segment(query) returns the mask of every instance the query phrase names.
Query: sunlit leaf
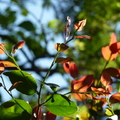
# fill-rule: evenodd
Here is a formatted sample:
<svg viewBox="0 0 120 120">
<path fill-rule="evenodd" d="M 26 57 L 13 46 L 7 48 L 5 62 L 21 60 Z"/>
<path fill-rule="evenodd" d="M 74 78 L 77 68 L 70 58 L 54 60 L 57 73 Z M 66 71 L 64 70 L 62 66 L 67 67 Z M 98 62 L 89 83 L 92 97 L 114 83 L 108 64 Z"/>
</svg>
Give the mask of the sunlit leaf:
<svg viewBox="0 0 120 120">
<path fill-rule="evenodd" d="M 12 70 L 14 71 L 6 72 L 5 71 L 4 75 L 8 76 L 12 84 L 16 83 L 17 82 L 22 81 L 21 85 L 20 83 L 19 86 L 18 85 L 16 89 L 20 92 L 24 94 L 31 95 L 35 93 L 36 91 L 37 85 L 36 81 L 32 76 L 32 75 L 24 71 L 16 70 Z"/>
<path fill-rule="evenodd" d="M 81 101 L 85 100 L 87 98 L 85 94 L 81 94 L 76 92 L 82 92 L 80 93 L 84 92 L 83 93 L 87 91 L 90 86 L 91 86 L 94 81 L 94 76 L 92 75 L 86 75 L 88 76 L 84 76 L 77 80 L 73 80 L 71 83 L 71 92 L 74 92 L 72 93 L 76 100 Z"/>
<path fill-rule="evenodd" d="M 11 100 L 4 103 L 0 106 L 0 120 L 22 120 L 24 117 L 24 120 L 29 120 L 31 116 L 32 110 L 30 105 L 25 101 L 18 99 L 14 99 L 16 100 Z"/>
<path fill-rule="evenodd" d="M 4 46 L 5 44 L 4 43 L 0 43 L 0 54 L 5 54 L 4 50 Z"/>
<path fill-rule="evenodd" d="M 65 96 L 58 94 L 52 94 L 54 95 L 50 95 L 46 98 L 49 99 L 45 104 L 48 110 L 54 114 L 60 116 L 67 116 L 72 114 L 77 111 L 77 107 L 75 102 L 71 101 Z"/>
<path fill-rule="evenodd" d="M 69 62 L 74 60 L 71 58 L 67 58 L 59 57 L 61 58 L 57 58 L 55 62 L 58 63 L 64 63 Z"/>
<path fill-rule="evenodd" d="M 116 35 L 113 33 L 112 32 L 109 45 L 105 47 L 102 47 L 101 52 L 102 50 L 102 54 L 105 60 L 110 61 L 111 61 L 117 58 L 119 49 L 120 48 L 119 45 L 120 47 L 119 43 L 117 43 Z M 118 45 L 117 46 L 117 44 L 118 44 Z"/>
<path fill-rule="evenodd" d="M 101 51 L 104 59 L 108 61 L 111 61 L 117 58 L 118 54 L 118 52 L 114 53 L 112 53 L 109 46 L 105 46 L 107 47 L 102 47 Z"/>
<path fill-rule="evenodd" d="M 110 99 L 109 100 L 111 104 L 117 103 L 120 102 L 120 93 L 119 92 L 114 94 L 110 97 Z"/>
<path fill-rule="evenodd" d="M 6 67 L 15 67 L 17 66 L 13 63 L 9 61 L 0 61 L 0 64 L 3 64 L 5 68 Z"/>
<path fill-rule="evenodd" d="M 107 72 L 103 72 L 101 76 L 101 83 L 105 86 L 112 84 L 112 80 L 110 76 Z"/>
<path fill-rule="evenodd" d="M 117 39 L 115 33 L 112 33 L 111 36 L 110 41 L 110 45 L 112 45 L 112 44 L 117 42 Z"/>
<path fill-rule="evenodd" d="M 84 38 L 92 40 L 92 38 L 88 36 L 84 35 L 80 35 L 78 36 L 74 36 L 74 38 Z"/>
<path fill-rule="evenodd" d="M 86 19 L 83 20 L 78 22 L 78 24 L 74 24 L 74 28 L 78 31 L 81 31 L 85 25 L 86 23 Z"/>
</svg>

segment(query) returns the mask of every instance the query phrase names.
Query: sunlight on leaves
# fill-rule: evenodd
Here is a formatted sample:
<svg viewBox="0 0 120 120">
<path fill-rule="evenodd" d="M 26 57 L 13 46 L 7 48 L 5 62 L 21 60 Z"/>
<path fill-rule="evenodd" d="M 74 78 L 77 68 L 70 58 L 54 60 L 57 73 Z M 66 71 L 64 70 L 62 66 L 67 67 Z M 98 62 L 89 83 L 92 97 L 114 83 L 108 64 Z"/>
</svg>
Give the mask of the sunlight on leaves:
<svg viewBox="0 0 120 120">
<path fill-rule="evenodd" d="M 60 116 L 67 116 L 72 114 L 77 111 L 77 107 L 75 102 L 71 101 L 65 96 L 58 94 L 52 94 L 54 95 L 50 95 L 46 98 L 49 99 L 45 104 L 48 110 L 54 114 Z"/>
<path fill-rule="evenodd" d="M 86 19 L 83 20 L 78 22 L 78 24 L 74 24 L 74 28 L 78 31 L 81 31 L 85 25 L 86 23 Z"/>
</svg>

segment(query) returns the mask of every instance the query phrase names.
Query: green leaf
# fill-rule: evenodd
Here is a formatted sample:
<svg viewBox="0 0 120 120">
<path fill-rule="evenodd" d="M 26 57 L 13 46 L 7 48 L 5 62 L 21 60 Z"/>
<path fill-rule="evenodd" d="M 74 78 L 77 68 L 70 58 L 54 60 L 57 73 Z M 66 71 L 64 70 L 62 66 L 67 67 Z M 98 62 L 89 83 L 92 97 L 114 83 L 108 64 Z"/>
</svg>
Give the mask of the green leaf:
<svg viewBox="0 0 120 120">
<path fill-rule="evenodd" d="M 45 105 L 46 105 L 47 109 L 54 114 L 60 116 L 67 116 L 72 114 L 77 111 L 77 107 L 75 102 L 69 100 L 66 96 L 58 94 L 52 94 L 54 95 L 49 95 L 47 98 L 48 100 Z"/>
<path fill-rule="evenodd" d="M 112 108 L 106 108 L 105 114 L 109 116 L 112 116 L 113 115 Z"/>
<path fill-rule="evenodd" d="M 29 120 L 31 116 L 32 110 L 31 106 L 25 101 L 18 99 L 14 99 L 16 100 L 11 100 L 6 102 L 1 105 L 0 106 L 0 120 Z"/>
<path fill-rule="evenodd" d="M 32 76 L 32 75 L 24 71 L 16 70 L 12 70 L 14 71 L 6 72 L 5 71 L 4 75 L 8 76 L 12 84 L 16 83 L 14 82 L 22 81 L 22 83 L 18 85 L 16 89 L 20 92 L 24 94 L 31 95 L 35 93 L 37 88 L 37 85 L 35 80 Z"/>
<path fill-rule="evenodd" d="M 35 28 L 32 22 L 28 21 L 23 21 L 23 22 L 19 24 L 19 26 L 29 31 L 35 30 Z"/>
</svg>

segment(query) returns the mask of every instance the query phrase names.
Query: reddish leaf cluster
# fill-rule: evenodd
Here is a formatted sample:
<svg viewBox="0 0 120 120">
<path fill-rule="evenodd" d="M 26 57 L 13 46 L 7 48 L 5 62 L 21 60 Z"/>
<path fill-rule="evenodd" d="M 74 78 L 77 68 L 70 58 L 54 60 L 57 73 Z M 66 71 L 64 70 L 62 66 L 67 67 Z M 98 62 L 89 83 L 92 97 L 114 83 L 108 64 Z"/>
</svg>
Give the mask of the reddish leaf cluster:
<svg viewBox="0 0 120 120">
<path fill-rule="evenodd" d="M 94 76 L 92 75 L 86 75 L 88 76 L 83 76 L 83 77 L 77 80 L 73 80 L 71 83 L 71 91 L 76 100 L 81 101 L 83 101 L 87 99 L 87 95 L 86 95 L 89 88 L 90 88 L 94 81 Z"/>
<path fill-rule="evenodd" d="M 9 61 L 0 61 L 0 75 L 5 69 L 5 67 L 15 67 L 17 66 L 13 63 Z M 17 49 L 21 49 L 24 45 L 25 42 L 23 41 L 18 42 L 12 49 L 12 52 L 10 53 L 14 54 L 16 50 Z M 5 54 L 5 47 L 4 49 L 5 44 L 4 43 L 0 43 L 0 54 Z"/>
<path fill-rule="evenodd" d="M 0 61 L 0 73 L 2 73 L 5 69 L 5 67 L 15 67 L 17 66 L 13 63 L 9 61 Z"/>
</svg>

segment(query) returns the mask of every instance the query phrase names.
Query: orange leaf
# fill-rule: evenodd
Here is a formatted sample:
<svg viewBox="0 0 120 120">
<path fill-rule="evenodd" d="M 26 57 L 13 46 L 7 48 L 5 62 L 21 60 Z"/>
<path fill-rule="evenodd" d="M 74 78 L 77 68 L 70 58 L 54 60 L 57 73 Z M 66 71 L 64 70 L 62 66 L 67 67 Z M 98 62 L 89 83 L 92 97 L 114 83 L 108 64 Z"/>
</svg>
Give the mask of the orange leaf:
<svg viewBox="0 0 120 120">
<path fill-rule="evenodd" d="M 91 86 L 94 81 L 94 79 L 93 75 L 86 75 L 88 76 L 83 76 L 83 77 L 77 80 L 73 80 L 71 83 L 71 91 L 74 92 L 87 92 L 88 88 Z M 76 93 L 72 93 L 76 100 L 81 101 L 85 100 L 87 98 L 85 94 Z"/>
<path fill-rule="evenodd" d="M 118 79 L 120 79 L 120 69 L 118 69 L 110 67 L 111 68 L 109 68 L 104 69 L 104 71 L 109 73 L 110 75 L 110 76 L 114 77 Z"/>
<path fill-rule="evenodd" d="M 117 42 L 117 39 L 115 34 L 113 33 L 112 32 L 110 40 L 110 44 L 108 46 L 104 47 L 102 47 L 101 51 L 102 49 L 102 54 L 105 60 L 110 61 L 111 61 L 117 58 L 120 47 L 120 43 Z"/>
<path fill-rule="evenodd" d="M 0 54 L 4 54 L 5 53 L 4 50 L 4 46 L 5 44 L 4 43 L 0 43 Z"/>
<path fill-rule="evenodd" d="M 63 67 L 65 72 L 68 73 L 70 73 L 69 67 L 69 63 L 68 62 L 64 62 L 66 63 L 63 63 Z"/>
<path fill-rule="evenodd" d="M 17 81 L 19 82 L 15 82 L 9 89 L 9 91 L 13 90 L 13 89 L 17 88 L 17 87 L 20 83 L 24 83 L 21 81 Z"/>
<path fill-rule="evenodd" d="M 117 42 L 117 39 L 115 33 L 112 33 L 111 36 L 110 41 L 110 45 Z"/>
<path fill-rule="evenodd" d="M 120 93 L 119 92 L 114 94 L 110 97 L 110 99 L 109 100 L 111 104 L 112 102 L 112 104 L 120 102 Z"/>
<path fill-rule="evenodd" d="M 92 40 L 92 38 L 88 36 L 84 35 L 79 35 L 81 36 L 74 36 L 74 38 L 84 38 Z"/>
<path fill-rule="evenodd" d="M 107 72 L 103 72 L 101 76 L 101 83 L 105 86 L 110 85 L 112 82 L 112 80 L 110 76 Z"/>
<path fill-rule="evenodd" d="M 0 61 L 0 63 L 4 64 L 4 67 L 15 67 L 17 66 L 13 63 L 9 61 Z"/>
<path fill-rule="evenodd" d="M 109 46 L 105 46 L 107 47 L 102 47 L 101 51 L 104 59 L 108 61 L 111 61 L 117 58 L 118 54 L 118 52 L 112 54 L 112 51 L 111 51 Z"/>
<path fill-rule="evenodd" d="M 85 25 L 86 23 L 86 19 L 85 19 L 81 21 L 80 20 L 78 24 L 74 24 L 74 28 L 78 31 L 81 31 Z"/>
<path fill-rule="evenodd" d="M 3 63 L 0 63 L 0 74 L 5 70 L 4 65 Z"/>
<path fill-rule="evenodd" d="M 55 62 L 58 63 L 63 63 L 68 62 L 74 60 L 71 58 L 67 58 L 59 57 L 61 58 L 57 58 Z"/>
</svg>

